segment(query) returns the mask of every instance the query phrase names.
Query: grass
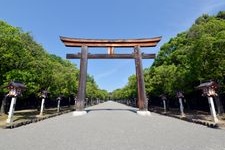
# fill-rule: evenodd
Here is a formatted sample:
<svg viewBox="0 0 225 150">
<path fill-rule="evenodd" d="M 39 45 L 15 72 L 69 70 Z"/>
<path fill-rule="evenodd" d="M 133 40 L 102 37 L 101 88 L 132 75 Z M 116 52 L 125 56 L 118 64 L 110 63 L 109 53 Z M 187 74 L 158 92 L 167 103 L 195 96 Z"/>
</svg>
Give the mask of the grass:
<svg viewBox="0 0 225 150">
<path fill-rule="evenodd" d="M 39 114 L 40 112 L 35 109 L 31 109 L 25 110 L 15 111 L 13 117 L 13 123 L 11 124 L 21 123 L 27 121 L 29 121 L 35 119 L 49 117 L 54 115 L 58 115 L 57 108 L 49 108 L 44 110 L 44 113 L 41 117 Z M 0 114 L 0 128 L 3 128 L 7 126 L 8 124 L 7 125 L 6 120 L 8 116 L 9 115 L 1 114 Z M 69 107 L 65 106 L 67 107 L 61 107 L 60 113 L 67 111 L 72 111 L 73 109 Z"/>
<path fill-rule="evenodd" d="M 58 115 L 57 108 L 48 108 L 50 109 L 45 109 L 44 112 L 43 116 L 40 116 L 39 114 L 40 112 L 36 109 L 32 109 L 16 111 L 14 113 L 13 119 L 13 123 L 11 124 L 15 124 L 33 120 L 33 119 L 37 119 L 46 118 L 52 116 Z M 208 112 L 191 110 L 192 111 L 185 111 L 185 117 L 189 119 L 192 119 L 209 122 L 213 122 L 211 115 Z M 179 109 L 171 109 L 165 113 L 171 116 L 175 116 L 178 118 L 182 118 L 180 114 L 180 113 Z M 0 114 L 0 128 L 3 128 L 7 126 L 6 120 L 8 116 L 8 115 L 3 114 L 5 115 Z M 219 126 L 225 129 L 225 114 L 218 116 L 219 122 Z M 154 112 L 164 113 L 162 112 L 164 112 L 163 108 L 159 107 L 152 107 L 150 110 Z M 65 106 L 67 107 L 61 107 L 60 113 L 71 111 L 73 110 L 72 108 Z"/>
<path fill-rule="evenodd" d="M 193 110 L 185 111 L 184 109 L 185 117 L 182 117 L 180 113 L 180 110 L 176 108 L 177 109 L 171 108 L 165 113 L 164 113 L 164 109 L 161 107 L 153 106 L 155 107 L 151 107 L 150 110 L 151 111 L 158 113 L 164 114 L 170 116 L 173 116 L 177 118 L 186 118 L 190 120 L 197 120 L 201 122 L 209 122 L 213 123 L 214 122 L 212 117 L 210 113 L 208 112 Z M 219 127 L 225 129 L 225 114 L 221 115 L 218 115 L 217 117 L 219 120 L 219 122 L 217 123 Z"/>
</svg>

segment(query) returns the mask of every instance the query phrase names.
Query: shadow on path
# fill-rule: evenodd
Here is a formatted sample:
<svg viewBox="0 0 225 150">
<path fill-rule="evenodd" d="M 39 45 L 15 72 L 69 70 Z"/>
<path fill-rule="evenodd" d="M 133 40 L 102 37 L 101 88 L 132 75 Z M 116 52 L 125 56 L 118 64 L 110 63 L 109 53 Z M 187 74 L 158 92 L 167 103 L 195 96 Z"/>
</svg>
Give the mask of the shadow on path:
<svg viewBox="0 0 225 150">
<path fill-rule="evenodd" d="M 94 111 L 92 112 L 97 111 L 129 111 L 133 113 L 136 113 L 138 111 L 134 109 L 115 109 L 109 108 L 105 108 L 103 109 L 86 109 L 87 113 L 91 112 Z"/>
</svg>

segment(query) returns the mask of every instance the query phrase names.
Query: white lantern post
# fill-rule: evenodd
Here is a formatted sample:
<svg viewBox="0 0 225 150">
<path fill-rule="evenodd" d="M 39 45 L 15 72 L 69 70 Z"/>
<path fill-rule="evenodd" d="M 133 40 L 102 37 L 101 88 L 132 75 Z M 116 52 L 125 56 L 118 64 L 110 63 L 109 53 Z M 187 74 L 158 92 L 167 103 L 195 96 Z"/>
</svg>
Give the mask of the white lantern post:
<svg viewBox="0 0 225 150">
<path fill-rule="evenodd" d="M 217 118 L 214 104 L 212 96 L 208 96 L 208 100 L 210 108 L 210 111 L 214 121 L 216 124 L 218 122 L 218 118 Z"/>
<path fill-rule="evenodd" d="M 177 97 L 179 100 L 180 108 L 181 116 L 184 117 L 185 117 L 184 111 L 183 100 L 184 96 L 182 92 L 180 91 L 177 92 Z"/>
<path fill-rule="evenodd" d="M 74 100 L 75 106 L 77 102 L 77 96 L 75 96 Z"/>
<path fill-rule="evenodd" d="M 218 118 L 217 118 L 214 104 L 213 100 L 213 96 L 216 96 L 217 95 L 214 88 L 212 87 L 208 87 L 207 95 L 210 108 L 210 111 L 214 121 L 216 124 L 218 122 Z"/>
<path fill-rule="evenodd" d="M 59 113 L 60 112 L 60 108 L 61 98 L 60 95 L 57 99 L 57 112 Z"/>
<path fill-rule="evenodd" d="M 40 114 L 38 115 L 43 116 L 44 107 L 45 99 L 46 98 L 42 98 L 41 106 L 40 113 Z"/>
<path fill-rule="evenodd" d="M 41 99 L 42 97 L 41 105 L 40 114 L 38 115 L 43 116 L 44 108 L 45 104 L 45 100 L 47 97 L 47 93 L 49 93 L 45 90 L 44 89 L 41 93 Z"/>
<path fill-rule="evenodd" d="M 218 121 L 218 119 L 216 113 L 214 104 L 213 100 L 213 96 L 216 96 L 217 94 L 215 90 L 218 88 L 218 84 L 216 82 L 212 81 L 204 83 L 203 83 L 198 86 L 197 88 L 202 90 L 203 92 L 202 96 L 203 94 L 203 96 L 207 96 L 210 109 L 210 112 L 214 122 L 217 123 Z"/>
<path fill-rule="evenodd" d="M 100 102 L 99 98 L 97 98 L 97 104 L 101 103 Z"/>
<path fill-rule="evenodd" d="M 17 98 L 16 97 L 12 97 L 9 111 L 7 120 L 5 121 L 10 124 L 11 124 L 13 120 L 13 118 L 12 120 L 13 116 L 16 104 L 16 100 Z"/>
<path fill-rule="evenodd" d="M 164 113 L 168 112 L 167 111 L 166 101 L 167 99 L 165 95 L 163 94 L 161 95 L 160 96 L 163 102 Z"/>
<path fill-rule="evenodd" d="M 8 114 L 8 119 L 7 117 L 6 123 L 11 124 L 13 121 L 13 115 L 15 110 L 16 102 L 18 96 L 21 95 L 21 91 L 25 89 L 26 88 L 25 85 L 19 82 L 10 82 L 8 86 L 6 86 L 9 90 L 9 94 L 7 95 L 12 97 L 10 107 Z"/>
<path fill-rule="evenodd" d="M 164 112 L 165 114 L 166 112 L 166 108 L 167 110 L 166 105 L 166 100 L 164 98 L 163 100 Z"/>
</svg>

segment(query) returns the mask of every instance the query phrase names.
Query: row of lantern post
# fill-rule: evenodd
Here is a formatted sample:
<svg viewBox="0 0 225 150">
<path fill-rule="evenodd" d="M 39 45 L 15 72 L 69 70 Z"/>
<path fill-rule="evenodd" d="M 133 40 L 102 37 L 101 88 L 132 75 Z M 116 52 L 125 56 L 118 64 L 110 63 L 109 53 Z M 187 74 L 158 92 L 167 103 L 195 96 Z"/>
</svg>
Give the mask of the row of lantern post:
<svg viewBox="0 0 225 150">
<path fill-rule="evenodd" d="M 203 83 L 196 87 L 198 89 L 202 90 L 203 94 L 201 95 L 204 96 L 208 98 L 208 100 L 210 111 L 212 117 L 214 122 L 216 123 L 218 122 L 218 118 L 217 117 L 214 103 L 213 98 L 215 96 L 217 96 L 216 89 L 218 88 L 218 84 L 216 82 L 212 81 L 208 82 Z M 176 96 L 178 99 L 179 100 L 180 112 L 181 117 L 185 117 L 183 102 L 184 97 L 183 92 L 179 91 L 177 91 Z M 164 112 L 165 114 L 167 111 L 167 101 L 166 103 L 167 99 L 166 97 L 163 93 L 161 96 L 160 94 L 161 101 L 162 99 Z"/>
<path fill-rule="evenodd" d="M 9 110 L 8 115 L 8 119 L 7 117 L 6 123 L 11 124 L 13 121 L 13 116 L 15 109 L 17 97 L 21 95 L 22 93 L 26 88 L 26 87 L 23 83 L 17 82 L 11 82 L 4 88 L 8 88 L 9 92 L 6 96 L 8 96 L 12 98 L 11 101 Z M 43 116 L 44 111 L 45 101 L 47 97 L 48 93 L 47 90 L 43 90 L 41 93 L 40 97 L 42 98 L 40 112 L 39 116 Z M 60 95 L 57 99 L 57 112 L 60 112 L 60 107 L 61 97 Z"/>
<path fill-rule="evenodd" d="M 38 115 L 43 116 L 44 109 L 45 103 L 45 99 L 47 98 L 48 92 L 45 90 L 43 90 L 41 94 L 42 101 L 41 102 L 40 114 Z M 57 97 L 56 101 L 57 99 L 57 111 L 59 114 L 60 110 L 60 105 L 62 98 L 60 95 L 59 97 Z"/>
<path fill-rule="evenodd" d="M 183 99 L 184 97 L 183 92 L 179 91 L 177 91 L 176 96 L 177 97 L 179 101 L 179 105 L 180 111 L 182 117 L 185 117 L 184 108 L 183 103 Z M 165 114 L 167 111 L 167 99 L 166 95 L 162 94 L 161 96 L 160 94 L 160 99 L 161 97 L 163 104 L 163 108 Z"/>
<path fill-rule="evenodd" d="M 215 96 L 218 94 L 215 92 L 218 87 L 218 86 L 215 81 L 211 81 L 209 82 L 203 83 L 198 86 L 197 89 L 201 89 L 203 92 L 202 96 L 207 96 L 209 104 L 210 110 L 211 115 L 214 121 L 215 122 L 217 123 L 218 122 L 218 118 L 217 118 L 214 104 L 213 100 L 213 96 Z M 6 122 L 10 124 L 11 122 L 12 124 L 12 118 L 14 113 L 17 97 L 21 95 L 22 91 L 25 90 L 26 86 L 24 84 L 17 82 L 10 82 L 8 86 L 6 86 L 9 90 L 8 96 L 12 97 L 12 98 L 8 115 Z M 182 117 L 184 117 L 185 116 L 183 102 L 184 95 L 183 94 L 181 91 L 177 91 L 176 95 L 179 100 L 180 108 L 180 112 Z M 41 94 L 41 98 L 42 98 L 40 113 L 39 115 L 41 116 L 43 115 L 45 100 L 47 97 L 48 92 L 45 90 L 43 90 Z M 160 95 L 160 96 L 163 102 L 164 113 L 166 113 L 167 108 L 166 103 L 167 99 L 165 95 Z M 60 105 L 61 99 L 60 95 L 57 99 L 57 112 L 60 112 Z"/>
<path fill-rule="evenodd" d="M 22 93 L 26 88 L 27 87 L 23 84 L 19 82 L 11 82 L 4 88 L 8 88 L 9 92 L 6 96 L 12 97 L 8 114 L 8 119 L 7 117 L 6 123 L 11 124 L 13 121 L 13 116 L 15 109 L 17 97 L 21 95 Z M 45 101 L 48 95 L 48 91 L 46 90 L 42 90 L 41 93 L 40 98 L 41 96 L 41 106 L 39 116 L 43 116 L 44 113 Z M 60 96 L 56 98 L 57 102 L 57 110 L 58 114 L 60 112 L 60 108 L 62 97 Z M 101 100 L 97 99 L 97 103 L 100 103 L 100 101 Z M 75 105 L 77 101 L 77 98 L 75 98 Z M 88 100 L 88 98 L 86 98 L 86 103 Z M 92 100 L 91 98 L 91 102 L 92 104 Z"/>
</svg>

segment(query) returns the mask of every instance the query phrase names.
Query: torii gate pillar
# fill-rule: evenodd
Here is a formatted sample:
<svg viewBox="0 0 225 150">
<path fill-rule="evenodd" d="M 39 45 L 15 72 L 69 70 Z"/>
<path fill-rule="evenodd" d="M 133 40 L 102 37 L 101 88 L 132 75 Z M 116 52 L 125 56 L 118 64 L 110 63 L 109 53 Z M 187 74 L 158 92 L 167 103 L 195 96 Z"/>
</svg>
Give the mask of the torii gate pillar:
<svg viewBox="0 0 225 150">
<path fill-rule="evenodd" d="M 148 116 L 150 115 L 150 112 L 148 112 L 148 102 L 146 96 L 144 80 L 144 77 L 142 65 L 142 59 L 148 59 L 155 58 L 155 54 L 142 54 L 140 48 L 141 47 L 155 47 L 157 44 L 161 39 L 161 37 L 150 38 L 140 39 L 119 39 L 113 40 L 97 39 L 84 39 L 76 38 L 60 37 L 61 41 L 68 47 L 81 47 L 81 53 L 75 54 L 67 54 L 67 59 L 80 59 L 80 77 L 79 82 L 78 97 L 76 105 L 76 111 L 77 111 L 76 115 L 81 115 L 85 113 L 83 110 L 84 110 L 84 104 L 86 88 L 87 69 L 88 59 L 134 59 L 135 61 L 136 75 L 137 80 L 138 98 L 138 106 L 140 111 L 136 112 L 141 115 Z M 104 47 L 109 48 L 109 53 L 107 54 L 88 54 L 88 47 Z M 114 54 L 114 47 L 118 47 L 123 48 L 121 47 L 130 48 L 134 48 L 134 53 L 130 54 Z"/>
<path fill-rule="evenodd" d="M 147 111 L 148 109 L 148 102 L 146 96 L 145 88 L 144 77 L 142 63 L 142 58 L 141 51 L 139 46 L 135 46 L 134 48 L 135 58 L 136 77 L 137 81 L 137 85 L 138 99 L 138 106 L 140 111 Z"/>
<path fill-rule="evenodd" d="M 78 95 L 76 104 L 75 108 L 76 106 L 76 111 L 83 111 L 84 109 L 84 103 L 86 92 L 86 84 L 87 72 L 88 56 L 88 47 L 86 46 L 82 46 L 81 49 L 80 67 L 79 84 L 78 91 Z"/>
</svg>

